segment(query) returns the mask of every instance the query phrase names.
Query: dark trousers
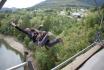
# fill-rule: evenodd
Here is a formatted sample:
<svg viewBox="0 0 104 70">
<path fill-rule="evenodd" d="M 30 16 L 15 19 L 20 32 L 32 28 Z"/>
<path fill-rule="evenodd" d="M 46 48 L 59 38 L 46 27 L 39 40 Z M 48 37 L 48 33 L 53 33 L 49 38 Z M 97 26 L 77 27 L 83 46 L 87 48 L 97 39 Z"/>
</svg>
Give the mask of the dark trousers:
<svg viewBox="0 0 104 70">
<path fill-rule="evenodd" d="M 43 40 L 39 42 L 40 47 L 41 46 L 45 46 L 43 45 L 50 47 L 51 47 L 60 42 L 59 39 L 60 38 L 56 38 L 52 40 L 49 40 L 49 36 L 47 34 L 43 39 Z"/>
<path fill-rule="evenodd" d="M 58 38 L 52 40 L 47 43 L 46 42 L 46 46 L 51 47 L 55 45 L 60 42 Z"/>
</svg>

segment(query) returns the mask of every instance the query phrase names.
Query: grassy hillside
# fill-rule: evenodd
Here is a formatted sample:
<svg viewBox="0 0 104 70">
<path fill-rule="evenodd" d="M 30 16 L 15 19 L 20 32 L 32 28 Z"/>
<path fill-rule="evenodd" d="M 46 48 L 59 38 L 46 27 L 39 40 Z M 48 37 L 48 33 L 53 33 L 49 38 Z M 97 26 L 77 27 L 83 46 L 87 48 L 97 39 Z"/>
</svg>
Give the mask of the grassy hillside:
<svg viewBox="0 0 104 70">
<path fill-rule="evenodd" d="M 87 0 L 46 0 L 46 1 L 35 6 L 30 9 L 39 8 L 54 8 L 67 7 L 77 7 L 75 6 L 80 7 L 91 7 L 96 6 L 94 4 L 94 0 L 89 0 L 91 1 Z M 104 0 L 96 0 L 98 6 L 100 6 L 104 4 Z"/>
</svg>

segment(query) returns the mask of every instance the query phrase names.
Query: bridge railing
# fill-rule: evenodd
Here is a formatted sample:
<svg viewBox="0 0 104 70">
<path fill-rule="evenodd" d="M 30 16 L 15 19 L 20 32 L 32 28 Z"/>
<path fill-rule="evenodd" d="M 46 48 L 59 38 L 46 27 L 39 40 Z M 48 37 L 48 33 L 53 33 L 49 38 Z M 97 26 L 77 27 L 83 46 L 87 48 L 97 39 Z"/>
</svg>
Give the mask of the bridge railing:
<svg viewBox="0 0 104 70">
<path fill-rule="evenodd" d="M 34 68 L 32 64 L 32 61 L 27 60 L 28 58 L 27 59 L 28 52 L 26 51 L 24 51 L 24 62 L 20 64 L 19 64 L 5 70 L 15 70 L 19 68 L 24 67 L 24 70 L 30 70 L 34 70 Z M 29 69 L 27 69 L 27 68 L 28 68 Z"/>
<path fill-rule="evenodd" d="M 50 70 L 59 70 L 66 66 L 67 65 L 77 57 L 83 53 L 89 50 L 89 49 L 97 44 L 97 42 L 96 42 L 92 43 L 92 44 L 81 51 L 70 58 L 60 64 Z"/>
<path fill-rule="evenodd" d="M 28 62 L 24 62 L 24 63 L 19 64 L 10 68 L 6 69 L 7 70 L 14 70 L 25 66 Z"/>
<path fill-rule="evenodd" d="M 27 65 L 29 70 L 34 70 L 33 66 L 32 65 L 31 61 L 27 61 L 29 62 L 25 62 L 12 67 L 5 70 L 15 70 L 19 68 L 24 67 Z M 25 70 L 25 68 L 23 69 Z M 27 69 L 26 68 L 26 70 L 27 70 Z"/>
</svg>

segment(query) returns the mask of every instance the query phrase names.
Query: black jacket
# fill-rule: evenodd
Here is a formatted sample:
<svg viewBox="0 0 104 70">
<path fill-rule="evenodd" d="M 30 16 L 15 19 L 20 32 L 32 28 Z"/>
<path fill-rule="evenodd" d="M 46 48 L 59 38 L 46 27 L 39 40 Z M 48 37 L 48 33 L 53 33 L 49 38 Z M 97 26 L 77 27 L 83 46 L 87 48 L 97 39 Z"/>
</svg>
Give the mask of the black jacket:
<svg viewBox="0 0 104 70">
<path fill-rule="evenodd" d="M 26 34 L 26 36 L 27 34 L 29 38 L 34 42 L 36 42 L 36 38 L 38 34 L 38 33 L 34 31 L 35 32 L 29 31 L 24 31 L 26 30 L 19 28 L 17 25 L 15 28 L 20 31 Z M 34 36 L 32 36 L 32 33 L 34 33 Z"/>
</svg>

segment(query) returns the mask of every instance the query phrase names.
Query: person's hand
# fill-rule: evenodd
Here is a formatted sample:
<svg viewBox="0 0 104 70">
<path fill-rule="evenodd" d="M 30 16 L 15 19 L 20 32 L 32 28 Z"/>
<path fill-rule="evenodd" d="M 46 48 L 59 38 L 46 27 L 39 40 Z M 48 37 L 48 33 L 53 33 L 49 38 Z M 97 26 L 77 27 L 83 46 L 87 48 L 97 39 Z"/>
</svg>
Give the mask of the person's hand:
<svg viewBox="0 0 104 70">
<path fill-rule="evenodd" d="M 13 22 L 11 22 L 11 25 L 15 27 L 17 25 Z"/>
</svg>

